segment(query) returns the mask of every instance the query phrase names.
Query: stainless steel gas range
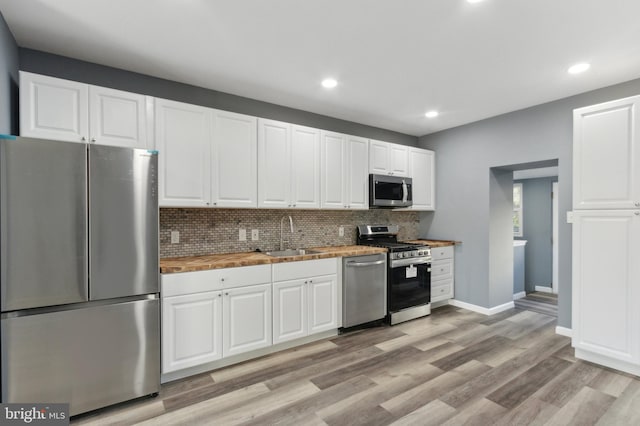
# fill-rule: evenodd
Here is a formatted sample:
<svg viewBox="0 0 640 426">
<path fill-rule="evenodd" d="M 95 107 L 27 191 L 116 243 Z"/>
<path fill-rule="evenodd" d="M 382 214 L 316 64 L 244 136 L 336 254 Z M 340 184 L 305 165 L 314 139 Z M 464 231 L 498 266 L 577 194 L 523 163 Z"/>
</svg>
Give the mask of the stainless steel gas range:
<svg viewBox="0 0 640 426">
<path fill-rule="evenodd" d="M 399 229 L 397 225 L 359 225 L 358 230 L 358 244 L 388 248 L 387 269 L 387 319 L 392 325 L 430 314 L 431 310 L 430 301 L 431 249 L 426 245 L 396 241 Z"/>
</svg>

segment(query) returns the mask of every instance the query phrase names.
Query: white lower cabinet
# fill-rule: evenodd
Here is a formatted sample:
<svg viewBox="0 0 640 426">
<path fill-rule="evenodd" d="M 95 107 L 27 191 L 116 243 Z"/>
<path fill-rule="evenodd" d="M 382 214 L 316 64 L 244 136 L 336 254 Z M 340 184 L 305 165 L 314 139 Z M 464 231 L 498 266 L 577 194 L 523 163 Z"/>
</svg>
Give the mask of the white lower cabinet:
<svg viewBox="0 0 640 426">
<path fill-rule="evenodd" d="M 447 246 L 445 247 L 431 248 L 432 259 L 431 270 L 431 302 L 437 302 L 454 298 L 454 246 Z"/>
<path fill-rule="evenodd" d="M 624 210 L 575 210 L 573 214 L 573 268 L 572 313 L 572 341 L 577 357 L 632 373 L 636 375 L 640 374 L 640 293 L 640 211 Z"/>
<path fill-rule="evenodd" d="M 271 335 L 271 284 L 264 284 L 225 290 L 223 298 L 223 356 L 230 356 L 269 346 L 272 342 Z"/>
<path fill-rule="evenodd" d="M 163 326 L 163 338 L 162 369 L 165 373 L 214 361 L 222 358 L 222 291 L 217 291 L 163 298 L 162 304 Z"/>
<path fill-rule="evenodd" d="M 338 267 L 341 258 L 333 258 L 268 265 L 261 265 L 193 272 L 163 274 L 161 282 L 162 304 L 162 373 L 166 374 L 193 367 L 202 366 L 225 358 L 268 347 L 272 345 L 339 328 Z"/>
<path fill-rule="evenodd" d="M 338 314 L 339 310 L 338 299 L 337 259 L 322 259 L 290 263 L 273 264 L 273 344 L 279 343 L 338 328 Z"/>
</svg>

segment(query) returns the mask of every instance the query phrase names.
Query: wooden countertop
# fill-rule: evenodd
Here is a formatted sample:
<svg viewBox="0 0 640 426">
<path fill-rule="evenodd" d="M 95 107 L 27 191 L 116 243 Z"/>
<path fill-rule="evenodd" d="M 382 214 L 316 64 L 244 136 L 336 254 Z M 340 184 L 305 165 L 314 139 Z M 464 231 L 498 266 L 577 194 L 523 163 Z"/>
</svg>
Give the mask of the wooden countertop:
<svg viewBox="0 0 640 426">
<path fill-rule="evenodd" d="M 351 246 L 319 247 L 309 248 L 311 250 L 316 250 L 322 253 L 282 257 L 274 257 L 258 252 L 229 253 L 225 254 L 216 254 L 197 256 L 166 258 L 160 259 L 160 273 L 165 273 L 190 272 L 226 268 L 267 264 L 339 257 L 384 253 L 388 251 L 384 248 L 373 247 L 365 246 L 353 245 Z"/>
<path fill-rule="evenodd" d="M 461 244 L 462 243 L 458 241 L 448 240 L 436 240 L 421 239 L 417 240 L 412 240 L 406 241 L 412 243 L 425 244 L 429 245 L 431 247 L 438 247 L 453 246 L 457 244 Z"/>
</svg>

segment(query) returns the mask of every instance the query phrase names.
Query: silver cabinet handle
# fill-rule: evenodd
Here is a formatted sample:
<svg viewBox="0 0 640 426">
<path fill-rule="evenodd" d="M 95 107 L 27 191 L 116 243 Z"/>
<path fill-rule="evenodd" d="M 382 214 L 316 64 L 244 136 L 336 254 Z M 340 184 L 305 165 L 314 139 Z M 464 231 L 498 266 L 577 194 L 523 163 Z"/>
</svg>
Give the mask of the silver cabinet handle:
<svg viewBox="0 0 640 426">
<path fill-rule="evenodd" d="M 82 142 L 86 141 L 86 137 L 82 136 L 84 137 L 81 137 L 81 141 L 84 141 Z"/>
<path fill-rule="evenodd" d="M 91 138 L 91 142 L 96 142 L 96 138 Z"/>
<path fill-rule="evenodd" d="M 224 282 L 225 280 L 225 278 L 221 278 L 221 282 Z"/>
<path fill-rule="evenodd" d="M 640 213 L 638 210 L 637 212 L 636 210 L 635 215 L 640 215 Z"/>
<path fill-rule="evenodd" d="M 349 267 L 360 267 L 371 266 L 380 265 L 385 263 L 385 260 L 378 260 L 380 261 L 368 262 L 348 262 L 345 264 Z"/>
<path fill-rule="evenodd" d="M 635 202 L 635 206 L 640 207 L 640 202 Z"/>
<path fill-rule="evenodd" d="M 227 296 L 230 294 L 227 292 L 224 294 Z"/>
</svg>

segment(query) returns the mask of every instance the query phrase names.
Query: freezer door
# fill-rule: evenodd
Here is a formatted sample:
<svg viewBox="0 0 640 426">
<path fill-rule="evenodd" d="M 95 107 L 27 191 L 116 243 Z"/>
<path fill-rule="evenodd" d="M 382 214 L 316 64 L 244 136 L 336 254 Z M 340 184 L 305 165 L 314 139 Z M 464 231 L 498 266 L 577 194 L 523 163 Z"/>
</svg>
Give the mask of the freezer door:
<svg viewBox="0 0 640 426">
<path fill-rule="evenodd" d="M 2 402 L 19 403 L 46 402 L 51 403 L 70 403 L 70 414 L 74 415 L 138 397 L 158 392 L 160 377 L 160 323 L 158 298 L 26 316 L 2 319 Z"/>
<path fill-rule="evenodd" d="M 96 145 L 89 145 L 89 239 L 90 243 L 89 256 L 89 294 L 91 300 L 96 300 L 159 292 L 157 161 L 157 154 L 146 150 Z"/>
<path fill-rule="evenodd" d="M 87 301 L 87 245 L 86 144 L 23 138 L 16 140 L 0 140 L 0 260 L 1 308 L 3 312 L 31 308 Z"/>
</svg>

